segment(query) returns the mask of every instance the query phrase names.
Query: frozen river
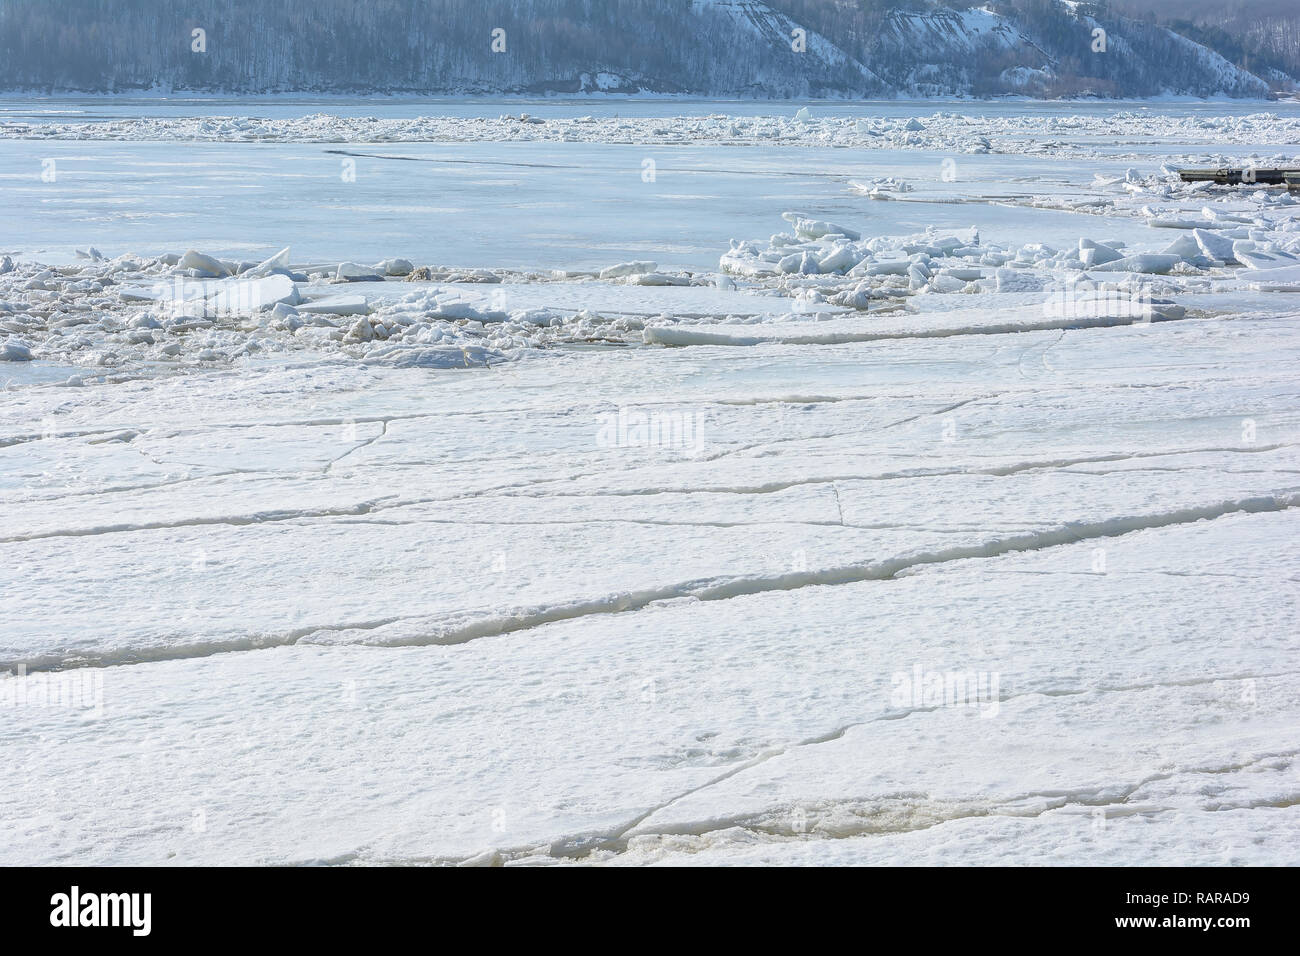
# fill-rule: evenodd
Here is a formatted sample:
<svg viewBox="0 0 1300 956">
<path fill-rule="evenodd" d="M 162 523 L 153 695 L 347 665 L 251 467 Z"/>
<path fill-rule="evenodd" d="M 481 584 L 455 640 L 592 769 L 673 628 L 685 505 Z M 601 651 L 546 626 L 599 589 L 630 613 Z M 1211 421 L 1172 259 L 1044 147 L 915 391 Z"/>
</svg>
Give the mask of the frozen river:
<svg viewBox="0 0 1300 956">
<path fill-rule="evenodd" d="M 857 157 L 839 149 L 747 148 L 680 146 L 649 150 L 637 145 L 500 143 L 335 145 L 190 143 L 91 143 L 0 141 L 0 175 L 6 199 L 0 218 L 0 246 L 64 261 L 89 244 L 111 255 L 127 252 L 152 255 L 194 247 L 219 255 L 257 260 L 291 242 L 304 260 L 379 259 L 392 255 L 444 265 L 547 269 L 591 269 L 628 259 L 652 259 L 667 267 L 709 270 L 730 237 L 767 234 L 785 209 L 802 209 L 830 219 L 868 220 L 879 234 L 906 234 L 934 228 L 967 228 L 978 220 L 989 234 L 1009 231 L 1025 215 L 985 208 L 977 215 L 962 205 L 893 206 L 850 194 L 849 181 L 890 176 L 941 183 L 944 154 L 878 151 Z M 962 181 L 1010 193 L 1025 193 L 1023 176 L 1034 176 L 1044 190 L 1116 166 L 1099 160 L 1064 171 L 1053 161 L 970 156 L 961 163 Z M 1057 243 L 1078 239 L 1075 217 L 1044 210 L 1030 215 L 1035 234 Z M 43 160 L 56 161 L 57 184 L 40 181 Z M 655 160 L 655 181 L 643 181 L 644 160 Z M 343 161 L 353 160 L 356 181 L 343 181 Z M 1121 237 L 1133 242 L 1144 229 L 1121 226 Z"/>
<path fill-rule="evenodd" d="M 461 863 L 1300 864 L 1300 646 L 1300 206 L 1282 190 L 1183 185 L 1170 164 L 1295 156 L 1300 112 L 1280 105 L 805 104 L 652 102 L 32 101 L 0 105 L 0 762 L 0 863 Z"/>
<path fill-rule="evenodd" d="M 729 238 L 767 235 L 783 210 L 800 209 L 822 218 L 869 223 L 872 234 L 893 235 L 979 226 L 990 238 L 1028 228 L 1043 243 L 1070 243 L 1078 239 L 1077 217 L 1046 210 L 1010 212 L 995 205 L 974 209 L 957 202 L 899 207 L 856 196 L 848 184 L 891 176 L 936 188 L 955 200 L 1071 189 L 1101 174 L 1137 165 L 1146 173 L 1169 157 L 1169 145 L 1144 134 L 1142 123 L 1112 124 L 1116 106 L 970 104 L 954 108 L 982 117 L 990 126 L 1043 119 L 1072 125 L 1057 134 L 1083 146 L 1070 160 L 1019 153 L 1033 137 L 1015 133 L 1016 155 L 968 155 L 951 148 L 792 144 L 773 145 L 758 137 L 741 147 L 700 142 L 599 142 L 476 142 L 474 120 L 524 112 L 543 118 L 649 118 L 671 135 L 675 116 L 772 115 L 770 104 L 512 101 L 434 102 L 288 101 L 257 102 L 250 115 L 289 122 L 322 111 L 395 123 L 437 111 L 459 121 L 458 142 L 366 142 L 364 128 L 349 143 L 44 140 L 0 138 L 0 248 L 66 262 L 77 248 L 93 245 L 109 256 L 130 252 L 146 255 L 197 248 L 216 255 L 257 260 L 288 244 L 303 261 L 403 257 L 424 263 L 526 269 L 589 269 L 640 257 L 670 268 L 712 270 Z M 55 121 L 71 125 L 71 137 L 108 122 L 231 115 L 231 100 L 110 100 L 0 101 L 0 123 Z M 811 104 L 815 121 L 930 118 L 934 103 Z M 1260 107 L 1203 105 L 1161 108 L 1160 115 L 1195 124 L 1203 116 L 1250 116 Z M 1131 243 L 1143 237 L 1142 226 L 1116 222 L 1106 234 Z M 777 118 L 789 121 L 799 106 L 783 107 Z M 1269 107 L 1300 118 L 1295 105 Z M 1195 141 L 1179 143 L 1178 154 L 1195 147 Z"/>
</svg>

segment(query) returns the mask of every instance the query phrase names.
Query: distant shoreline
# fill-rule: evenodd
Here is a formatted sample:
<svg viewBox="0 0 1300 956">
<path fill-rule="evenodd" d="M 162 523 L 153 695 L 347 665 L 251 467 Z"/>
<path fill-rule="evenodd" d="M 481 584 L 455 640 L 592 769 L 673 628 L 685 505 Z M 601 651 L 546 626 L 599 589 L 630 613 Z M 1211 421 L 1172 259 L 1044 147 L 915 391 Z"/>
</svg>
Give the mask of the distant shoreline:
<svg viewBox="0 0 1300 956">
<path fill-rule="evenodd" d="M 203 102 L 237 101 L 246 102 L 314 102 L 374 100 L 387 102 L 512 103 L 553 103 L 576 102 L 603 103 L 650 103 L 654 102 L 763 104 L 896 105 L 915 103 L 998 103 L 1054 105 L 1253 104 L 1300 105 L 1300 94 L 1262 98 L 1221 95 L 1204 97 L 1187 94 L 1165 94 L 1149 97 L 1112 97 L 1091 96 L 1044 98 L 1010 94 L 979 96 L 960 94 L 858 98 L 850 96 L 786 97 L 713 96 L 677 93 L 509 93 L 329 92 L 295 91 L 252 93 L 177 90 L 81 91 L 40 92 L 24 89 L 0 90 L 0 99 L 42 101 L 101 99 L 109 101 Z"/>
</svg>

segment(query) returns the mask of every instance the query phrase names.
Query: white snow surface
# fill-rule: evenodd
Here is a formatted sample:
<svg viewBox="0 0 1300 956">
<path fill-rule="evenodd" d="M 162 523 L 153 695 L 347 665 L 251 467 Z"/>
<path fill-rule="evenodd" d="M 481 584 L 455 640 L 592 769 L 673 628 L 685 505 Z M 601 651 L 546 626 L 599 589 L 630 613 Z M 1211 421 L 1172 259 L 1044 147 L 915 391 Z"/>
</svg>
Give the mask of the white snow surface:
<svg viewBox="0 0 1300 956">
<path fill-rule="evenodd" d="M 750 229 L 691 266 L 614 239 L 568 269 L 542 264 L 548 234 L 518 239 L 530 269 L 486 260 L 447 267 L 397 247 L 330 258 L 301 233 L 234 248 L 195 240 L 170 250 L 116 254 L 111 232 L 53 237 L 82 257 L 49 255 L 4 219 L 0 304 L 0 760 L 0 863 L 185 864 L 1300 864 L 1300 700 L 1294 692 L 1300 619 L 1300 205 L 1282 189 L 1181 184 L 1173 165 L 1220 165 L 1226 139 L 1267 165 L 1294 132 L 1295 120 L 1146 116 L 1151 139 L 1168 136 L 1170 166 L 1089 146 L 1088 178 L 1063 182 L 1026 154 L 970 182 L 907 164 L 910 151 L 968 137 L 962 122 L 937 115 L 896 131 L 889 174 L 826 176 L 824 200 L 751 215 Z M 78 150 L 136 150 L 136 135 L 179 135 L 187 119 L 85 137 Z M 596 145 L 633 133 L 574 121 Z M 18 132 L 59 139 L 66 127 L 41 120 Z M 608 231 L 635 232 L 639 223 L 609 216 Z M 845 124 L 846 143 L 877 123 Z"/>
</svg>

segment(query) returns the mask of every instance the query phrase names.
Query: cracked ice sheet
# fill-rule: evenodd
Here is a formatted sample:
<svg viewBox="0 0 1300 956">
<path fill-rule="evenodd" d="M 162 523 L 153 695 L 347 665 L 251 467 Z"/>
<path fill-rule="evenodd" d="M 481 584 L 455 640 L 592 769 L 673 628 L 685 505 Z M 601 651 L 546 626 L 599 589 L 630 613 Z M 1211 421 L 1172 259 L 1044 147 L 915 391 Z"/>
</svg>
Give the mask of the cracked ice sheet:
<svg viewBox="0 0 1300 956">
<path fill-rule="evenodd" d="M 439 862 L 497 850 L 508 859 L 548 861 L 607 846 L 587 859 L 616 861 L 631 835 L 629 859 L 649 860 L 686 848 L 694 859 L 870 862 L 1295 861 L 1285 839 L 1259 847 L 1260 835 L 1291 832 L 1297 791 L 1293 636 L 1300 631 L 1300 598 L 1291 557 L 1300 519 L 1293 510 L 1152 529 L 1105 541 L 1106 574 L 1093 572 L 1095 542 L 922 569 L 888 581 L 789 590 L 711 602 L 672 602 L 625 614 L 592 616 L 458 646 L 393 649 L 297 647 L 64 673 L 101 679 L 103 716 L 73 708 L 17 707 L 0 730 L 0 748 L 10 766 L 41 769 L 12 775 L 0 796 L 0 862 Z M 961 706 L 931 709 L 897 697 L 897 678 L 917 667 L 998 672 L 997 712 Z M 705 834 L 687 847 L 658 835 L 678 833 Z"/>
<path fill-rule="evenodd" d="M 628 852 L 606 859 L 608 865 L 801 866 L 972 866 L 1003 865 L 1042 866 L 1248 866 L 1295 865 L 1299 858 L 1290 851 L 1300 840 L 1300 812 L 1293 806 L 1216 812 L 1212 817 L 1203 812 L 1172 809 L 1159 813 L 1122 811 L 1097 818 L 1103 808 L 1070 806 L 1031 817 L 1000 815 L 961 817 L 930 829 L 834 839 L 785 839 L 738 827 L 704 834 L 643 837 L 631 840 Z"/>
<path fill-rule="evenodd" d="M 77 810 L 102 860 L 164 860 L 159 841 L 184 841 L 196 809 L 239 837 L 229 859 L 430 859 L 624 829 L 640 814 L 769 750 L 827 734 L 861 716 L 864 686 L 918 662 L 975 669 L 998 650 L 968 655 L 961 638 L 996 626 L 1025 632 L 1012 650 L 1053 677 L 1126 685 L 1198 667 L 1240 682 L 1293 656 L 1295 574 L 1290 513 L 1216 518 L 1223 539 L 1146 530 L 1115 541 L 1158 541 L 1156 571 L 1125 579 L 1123 555 L 1105 541 L 1108 575 L 1090 575 L 1098 538 L 1060 550 L 1069 572 L 1007 575 L 1021 584 L 992 587 L 987 570 L 939 588 L 929 567 L 892 580 L 813 588 L 817 576 L 886 556 L 994 540 L 1064 520 L 1095 523 L 1295 491 L 1294 319 L 1248 320 L 871 345 L 566 353 L 489 372 L 433 375 L 326 363 L 80 388 L 34 387 L 5 393 L 6 535 L 95 530 L 121 523 L 162 528 L 5 543 L 6 635 L 24 660 L 68 650 L 68 633 L 85 634 L 98 652 L 164 648 L 204 610 L 202 639 L 252 647 L 257 637 L 326 639 L 312 628 L 367 623 L 343 640 L 427 638 L 451 612 L 490 608 L 508 618 L 518 606 L 572 601 L 573 622 L 521 616 L 518 630 L 446 648 L 290 648 L 68 673 L 116 675 L 118 704 L 148 700 L 144 724 L 97 724 L 174 749 L 154 759 L 117 747 L 126 775 L 99 763 L 98 810 Z M 621 406 L 703 411 L 712 425 L 700 456 L 595 445 L 602 416 Z M 37 820 L 33 859 L 87 848 L 50 832 L 34 788 L 62 786 L 101 740 L 80 723 L 59 725 L 70 763 L 28 782 L 4 820 Z M 152 487 L 54 497 L 25 470 L 33 457 L 89 467 L 104 484 Z M 683 582 L 709 573 L 783 591 L 663 607 Z M 206 774 L 225 760 L 269 803 L 282 782 L 276 767 L 301 770 L 288 810 L 260 810 Z M 452 721 L 434 754 L 456 759 L 430 777 L 430 737 L 396 715 L 444 734 L 445 710 L 460 710 L 512 737 L 511 751 Z M 394 709 L 376 726 L 347 729 L 351 680 Z M 589 605 L 613 581 L 649 588 L 642 611 Z M 636 741 L 662 713 L 631 713 L 647 693 L 681 711 L 649 746 Z M 852 665 L 864 633 L 915 656 Z M 1219 646 L 1246 617 L 1259 634 L 1245 656 Z M 28 719 L 70 719 L 26 710 L 5 745 L 37 747 Z M 702 674 L 741 698 L 713 713 L 714 688 L 686 690 Z M 311 516 L 308 511 L 387 503 L 392 514 Z M 1203 725 L 1194 700 L 1176 732 L 1195 740 Z M 185 859 L 216 859 L 224 849 L 175 842 Z M 167 712 L 157 701 L 205 695 L 206 705 Z M 539 763 L 516 757 L 538 725 Z M 1062 624 L 1099 628 L 1062 647 Z M 539 809 L 510 804 L 541 781 Z M 416 627 L 404 632 L 382 622 L 409 609 Z M 522 647 L 556 661 L 504 663 Z M 332 792 L 320 766 L 350 770 Z M 789 579 L 798 551 L 814 578 Z M 259 472 L 223 475 L 250 454 Z M 842 517 L 882 529 L 820 527 Z M 808 621 L 839 636 L 805 638 Z M 578 644 L 551 644 L 551 635 L 584 635 Z M 1253 444 L 1241 435 L 1245 417 L 1258 426 Z M 971 568 L 1010 564 L 1006 556 L 970 563 Z M 230 714 L 260 715 L 243 730 Z M 465 787 L 489 796 L 468 807 Z"/>
<path fill-rule="evenodd" d="M 45 667 L 87 659 L 108 662 L 191 656 L 303 641 L 389 645 L 462 642 L 565 617 L 612 612 L 687 595 L 711 596 L 790 587 L 803 579 L 836 581 L 885 576 L 898 567 L 943 560 L 951 554 L 990 552 L 1129 529 L 1157 513 L 1212 507 L 1218 513 L 1278 501 L 1279 487 L 1300 502 L 1295 475 L 1270 472 L 1226 475 L 1211 470 L 1186 474 L 1122 472 L 1115 476 L 1068 475 L 955 476 L 840 491 L 837 500 L 848 524 L 838 525 L 834 496 L 788 495 L 773 504 L 792 506 L 790 514 L 732 514 L 733 523 L 706 517 L 717 498 L 684 495 L 674 503 L 704 513 L 682 524 L 648 522 L 622 502 L 623 518 L 596 504 L 549 519 L 549 508 L 501 519 L 489 500 L 484 513 L 444 517 L 440 508 L 398 509 L 355 519 L 295 511 L 281 521 L 276 516 L 10 542 L 2 546 L 14 577 L 33 579 L 10 600 L 2 659 Z M 61 596 L 102 593 L 116 610 L 108 619 Z M 613 535 L 636 562 L 611 563 L 605 542 Z M 795 520 L 801 505 L 817 524 L 815 531 Z"/>
<path fill-rule="evenodd" d="M 777 587 L 792 572 L 848 579 L 889 573 L 891 563 L 965 548 L 1006 549 L 1011 536 L 1073 540 L 1080 528 L 1194 509 L 1231 510 L 1239 503 L 1296 494 L 1296 389 L 1282 359 L 1294 352 L 1292 323 L 1276 320 L 1262 337 L 1237 334 L 1246 323 L 1188 322 L 1141 329 L 1083 330 L 1009 345 L 906 342 L 884 347 L 639 351 L 575 354 L 490 372 L 441 376 L 395 371 L 365 372 L 333 364 L 181 379 L 188 387 L 151 381 L 25 392 L 0 462 L 9 515 L 0 542 L 11 601 L 0 659 L 45 667 L 80 658 L 102 661 L 183 656 L 308 640 L 392 644 L 455 641 L 532 622 L 699 593 Z M 616 408 L 704 416 L 700 448 L 607 447 L 598 436 Z M 74 437 L 42 439 L 21 416 L 33 413 Z M 1049 350 L 1054 364 L 1026 367 L 1024 356 Z M 820 370 L 814 395 L 802 365 L 811 359 Z M 1241 435 L 1244 414 L 1255 424 L 1253 440 Z M 156 469 L 151 482 L 124 465 Z M 594 365 L 613 373 L 593 384 Z"/>
</svg>

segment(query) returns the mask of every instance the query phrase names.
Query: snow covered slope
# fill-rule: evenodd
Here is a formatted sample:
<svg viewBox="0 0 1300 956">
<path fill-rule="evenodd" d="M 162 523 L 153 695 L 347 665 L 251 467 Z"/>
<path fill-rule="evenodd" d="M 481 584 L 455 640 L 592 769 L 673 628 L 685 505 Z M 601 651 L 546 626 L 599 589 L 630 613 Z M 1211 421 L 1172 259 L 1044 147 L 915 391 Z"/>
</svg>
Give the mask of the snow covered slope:
<svg viewBox="0 0 1300 956">
<path fill-rule="evenodd" d="M 893 91 L 915 95 L 1020 93 L 1035 96 L 1089 93 L 1113 96 L 1179 94 L 1263 97 L 1269 91 L 1266 83 L 1201 45 L 1158 26 L 1130 19 L 1094 17 L 1083 5 L 1062 3 L 1046 17 L 1001 15 L 983 7 L 958 11 L 938 9 L 927 12 L 897 11 L 890 13 L 872 39 L 866 40 L 867 58 Z"/>
<path fill-rule="evenodd" d="M 981 56 L 1008 57 L 1016 68 L 1039 71 L 1051 69 L 1053 59 L 1006 18 L 984 9 L 972 9 L 964 11 L 935 11 L 928 13 L 898 12 L 888 18 L 872 46 L 872 62 L 877 64 L 892 88 L 917 93 L 944 93 L 975 88 L 979 84 L 976 74 Z"/>
<path fill-rule="evenodd" d="M 785 47 L 796 53 L 796 46 L 808 58 L 832 68 L 842 69 L 846 67 L 858 73 L 869 86 L 877 84 L 879 79 L 874 72 L 842 50 L 824 36 L 808 29 L 760 0 L 692 0 L 693 7 L 699 12 L 727 17 L 741 30 L 748 30 L 777 49 Z"/>
</svg>

